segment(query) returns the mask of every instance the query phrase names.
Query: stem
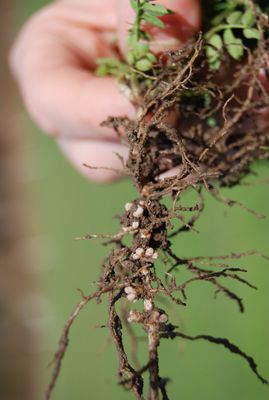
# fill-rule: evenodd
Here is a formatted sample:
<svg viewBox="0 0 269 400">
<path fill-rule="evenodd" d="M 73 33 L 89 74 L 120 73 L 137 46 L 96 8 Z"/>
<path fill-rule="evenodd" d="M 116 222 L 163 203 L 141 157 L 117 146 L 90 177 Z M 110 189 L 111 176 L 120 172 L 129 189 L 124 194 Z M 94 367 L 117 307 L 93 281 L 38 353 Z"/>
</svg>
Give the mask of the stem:
<svg viewBox="0 0 269 400">
<path fill-rule="evenodd" d="M 158 327 L 155 323 L 149 325 L 148 330 L 148 335 L 149 357 L 149 382 L 150 386 L 149 393 L 149 400 L 159 400 L 159 369 L 158 348 L 159 344 Z"/>
<path fill-rule="evenodd" d="M 222 24 L 213 28 L 207 32 L 204 36 L 205 39 L 209 39 L 212 35 L 213 34 L 218 32 L 227 28 L 234 29 L 242 29 L 247 28 L 243 25 L 241 24 Z"/>
<path fill-rule="evenodd" d="M 141 1 L 139 0 L 137 0 L 138 11 L 136 15 L 136 17 L 133 28 L 135 29 L 136 39 L 136 40 L 138 43 L 141 38 L 140 32 L 141 22 Z"/>
</svg>

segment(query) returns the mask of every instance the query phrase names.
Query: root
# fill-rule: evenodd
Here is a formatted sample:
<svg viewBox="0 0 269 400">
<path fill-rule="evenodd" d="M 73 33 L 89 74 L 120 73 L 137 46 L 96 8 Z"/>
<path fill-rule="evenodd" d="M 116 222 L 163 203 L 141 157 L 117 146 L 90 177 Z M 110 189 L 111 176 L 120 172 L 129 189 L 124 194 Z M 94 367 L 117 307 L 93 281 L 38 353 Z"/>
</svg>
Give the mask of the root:
<svg viewBox="0 0 269 400">
<path fill-rule="evenodd" d="M 59 343 L 58 349 L 54 356 L 54 357 L 50 365 L 53 365 L 53 370 L 51 380 L 49 384 L 45 393 L 45 400 L 51 400 L 52 393 L 56 384 L 61 370 L 62 364 L 63 359 L 67 349 L 69 342 L 69 336 L 70 330 L 74 322 L 80 313 L 83 309 L 91 300 L 96 299 L 100 300 L 103 295 L 113 290 L 113 287 L 108 287 L 87 296 L 83 296 L 83 298 L 77 305 L 74 310 L 70 315 L 64 327 Z"/>
<path fill-rule="evenodd" d="M 257 365 L 254 359 L 241 350 L 238 346 L 232 343 L 228 340 L 224 338 L 217 338 L 210 335 L 204 335 L 190 336 L 180 332 L 175 332 L 173 331 L 168 333 L 164 333 L 160 336 L 163 338 L 169 338 L 173 339 L 179 337 L 192 341 L 201 340 L 209 341 L 208 342 L 224 346 L 227 349 L 231 352 L 238 355 L 244 359 L 248 364 L 250 368 L 258 378 L 263 384 L 268 384 L 268 381 L 261 376 L 257 370 Z"/>
</svg>

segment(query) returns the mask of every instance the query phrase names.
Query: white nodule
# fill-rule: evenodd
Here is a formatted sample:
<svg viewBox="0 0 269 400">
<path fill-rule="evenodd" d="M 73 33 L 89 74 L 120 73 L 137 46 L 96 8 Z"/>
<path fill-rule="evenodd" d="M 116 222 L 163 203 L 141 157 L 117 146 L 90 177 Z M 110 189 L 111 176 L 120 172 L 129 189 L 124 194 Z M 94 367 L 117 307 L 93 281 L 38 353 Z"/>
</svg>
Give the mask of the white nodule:
<svg viewBox="0 0 269 400">
<path fill-rule="evenodd" d="M 159 318 L 159 322 L 162 323 L 166 323 L 168 320 L 168 316 L 165 314 L 161 314 Z"/>
<path fill-rule="evenodd" d="M 130 286 L 126 287 L 125 286 L 124 290 L 126 294 L 134 293 L 135 292 L 136 293 L 134 288 Z"/>
<path fill-rule="evenodd" d="M 140 247 L 135 250 L 135 254 L 139 255 L 137 256 L 142 256 L 144 252 L 144 249 Z"/>
<path fill-rule="evenodd" d="M 145 311 L 151 311 L 153 307 L 152 301 L 149 299 L 145 299 L 144 302 L 144 307 Z"/>
<path fill-rule="evenodd" d="M 139 315 L 137 311 L 131 310 L 129 313 L 129 315 L 127 319 L 128 322 L 130 323 L 134 322 L 138 322 L 139 320 Z"/>
<path fill-rule="evenodd" d="M 130 210 L 132 207 L 132 203 L 126 203 L 124 208 L 125 208 L 126 211 L 130 211 Z"/>
<path fill-rule="evenodd" d="M 135 294 L 132 293 L 127 295 L 127 299 L 131 302 L 135 302 L 137 299 L 137 298 Z"/>
<path fill-rule="evenodd" d="M 128 319 L 127 317 L 128 322 L 135 322 L 136 320 L 136 316 L 134 311 L 132 309 L 129 313 Z"/>
<path fill-rule="evenodd" d="M 131 302 L 134 302 L 137 298 L 137 293 L 135 289 L 133 287 L 129 286 L 127 288 L 126 286 L 124 290 L 127 295 L 127 299 Z"/>
<path fill-rule="evenodd" d="M 138 206 L 136 210 L 133 214 L 134 217 L 137 218 L 138 218 L 143 215 L 144 209 L 140 206 Z"/>
<path fill-rule="evenodd" d="M 137 229 L 139 226 L 139 222 L 138 221 L 134 221 L 132 224 L 132 228 L 135 229 Z"/>
<path fill-rule="evenodd" d="M 152 257 L 154 253 L 154 249 L 150 247 L 148 248 L 147 249 L 145 253 L 146 257 Z"/>
</svg>

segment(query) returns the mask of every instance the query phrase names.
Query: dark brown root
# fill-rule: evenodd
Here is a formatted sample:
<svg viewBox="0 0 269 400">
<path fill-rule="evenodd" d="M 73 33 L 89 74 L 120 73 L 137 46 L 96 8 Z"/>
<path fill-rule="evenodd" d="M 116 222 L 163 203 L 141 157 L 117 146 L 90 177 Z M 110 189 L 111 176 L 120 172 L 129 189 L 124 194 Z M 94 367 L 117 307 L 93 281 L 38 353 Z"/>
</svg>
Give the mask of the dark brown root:
<svg viewBox="0 0 269 400">
<path fill-rule="evenodd" d="M 175 332 L 174 331 L 167 333 L 162 333 L 161 336 L 163 338 L 168 338 L 173 339 L 179 337 L 192 341 L 201 340 L 209 341 L 208 342 L 224 346 L 227 349 L 231 352 L 240 356 L 245 359 L 248 364 L 250 368 L 258 378 L 263 384 L 268 384 L 268 381 L 262 377 L 259 373 L 257 369 L 257 365 L 254 359 L 241 350 L 238 346 L 232 343 L 228 340 L 224 338 L 220 338 L 209 335 L 202 335 L 192 336 L 179 332 Z"/>
<path fill-rule="evenodd" d="M 60 373 L 63 359 L 69 343 L 69 336 L 70 330 L 75 320 L 83 309 L 91 300 L 96 299 L 100 300 L 101 297 L 106 293 L 110 292 L 114 288 L 114 284 L 113 287 L 108 287 L 86 296 L 83 295 L 83 299 L 78 303 L 74 310 L 70 315 L 64 327 L 61 337 L 59 341 L 58 349 L 54 356 L 54 357 L 50 365 L 53 365 L 53 371 L 50 383 L 47 388 L 45 395 L 45 399 L 48 400 L 50 399 L 58 378 Z"/>
</svg>

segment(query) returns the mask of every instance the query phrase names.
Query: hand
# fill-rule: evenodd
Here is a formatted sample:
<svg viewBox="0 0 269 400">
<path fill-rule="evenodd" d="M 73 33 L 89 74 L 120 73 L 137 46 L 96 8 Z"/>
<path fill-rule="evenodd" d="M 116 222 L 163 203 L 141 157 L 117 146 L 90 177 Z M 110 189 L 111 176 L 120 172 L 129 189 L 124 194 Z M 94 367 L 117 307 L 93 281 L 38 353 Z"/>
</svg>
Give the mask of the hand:
<svg viewBox="0 0 269 400">
<path fill-rule="evenodd" d="M 116 153 L 120 153 L 126 160 L 128 150 L 124 145 L 120 144 L 116 135 L 112 129 L 100 127 L 100 123 L 110 116 L 135 116 L 135 111 L 131 104 L 120 91 L 114 79 L 110 77 L 99 78 L 95 76 L 96 59 L 102 57 L 117 57 L 124 55 L 128 30 L 135 16 L 127 0 L 61 0 L 40 11 L 29 20 L 19 35 L 11 51 L 10 62 L 12 70 L 17 80 L 26 106 L 33 119 L 45 132 L 54 137 L 67 157 L 80 172 L 90 179 L 99 182 L 108 182 L 119 177 L 115 172 L 104 170 L 93 170 L 83 167 L 84 163 L 94 166 L 103 166 L 113 168 L 122 168 Z M 151 47 L 154 52 L 178 48 L 200 27 L 200 0 L 164 0 L 158 1 L 176 13 L 165 17 L 166 29 L 151 28 L 152 42 Z M 118 49 L 114 44 L 118 42 Z"/>
</svg>

